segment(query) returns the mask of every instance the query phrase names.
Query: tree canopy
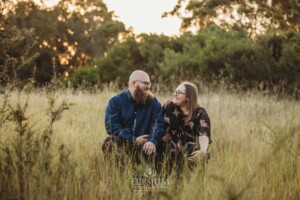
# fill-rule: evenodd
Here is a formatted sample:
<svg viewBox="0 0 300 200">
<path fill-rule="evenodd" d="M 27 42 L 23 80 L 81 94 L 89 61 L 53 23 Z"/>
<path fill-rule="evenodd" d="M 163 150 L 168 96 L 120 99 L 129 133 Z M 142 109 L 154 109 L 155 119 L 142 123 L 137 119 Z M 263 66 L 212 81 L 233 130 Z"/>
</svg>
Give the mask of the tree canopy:
<svg viewBox="0 0 300 200">
<path fill-rule="evenodd" d="M 36 63 L 30 67 L 36 66 L 36 78 L 38 82 L 45 82 L 50 80 L 52 75 L 52 66 L 56 64 L 59 73 L 71 71 L 76 67 L 92 63 L 92 58 L 96 56 L 103 56 L 110 46 L 114 44 L 122 34 L 125 34 L 125 27 L 123 23 L 113 19 L 114 14 L 108 11 L 106 6 L 102 1 L 96 0 L 88 0 L 83 2 L 70 0 L 62 1 L 52 8 L 36 5 L 34 1 L 20 1 L 16 4 L 11 1 L 6 1 L 1 4 L 1 20 L 0 18 L 2 48 L 6 48 L 0 56 L 1 60 L 1 70 L 6 72 L 7 76 L 11 79 L 13 74 L 18 74 L 18 78 L 28 78 L 29 74 L 19 73 L 19 71 L 30 63 Z M 35 48 L 34 55 L 29 53 Z M 10 34 L 16 32 L 19 34 Z M 21 53 L 23 58 L 19 57 Z"/>
<path fill-rule="evenodd" d="M 204 83 L 213 86 L 225 84 L 229 87 L 237 87 L 245 89 L 254 88 L 261 88 L 277 92 L 279 91 L 300 96 L 300 68 L 299 1 L 271 1 L 265 0 L 261 1 L 253 0 L 243 1 L 213 0 L 191 1 L 179 0 L 174 9 L 164 15 L 179 15 L 182 20 L 182 34 L 175 37 L 153 34 L 144 34 L 136 35 L 130 30 L 126 30 L 123 23 L 116 20 L 113 12 L 108 11 L 103 1 L 96 0 L 76 1 L 71 0 L 61 1 L 53 7 L 49 7 L 35 4 L 33 0 L 26 0 L 16 3 L 12 0 L 8 0 L 0 4 L 1 17 L 0 22 L 0 84 L 12 82 L 14 79 L 27 80 L 32 77 L 39 85 L 49 82 L 53 77 L 55 71 L 57 77 L 62 77 L 62 83 L 69 83 L 75 87 L 81 84 L 89 85 L 116 82 L 120 86 L 126 85 L 130 74 L 133 70 L 140 69 L 147 71 L 150 75 L 154 86 L 167 87 L 178 83 L 183 80 L 190 80 L 198 84 Z M 182 16 L 183 7 L 188 14 Z M 189 32 L 193 27 L 195 32 Z"/>
<path fill-rule="evenodd" d="M 176 15 L 182 19 L 182 24 L 181 28 L 183 31 L 187 31 L 193 28 L 199 29 L 207 27 L 213 24 L 216 24 L 221 27 L 226 29 L 237 28 L 241 28 L 248 31 L 250 37 L 254 35 L 259 34 L 268 30 L 273 29 L 294 30 L 299 32 L 300 28 L 300 2 L 297 0 L 244 0 L 202 0 L 179 0 L 173 10 L 164 14 L 164 16 L 171 15 Z M 188 14 L 183 14 L 182 9 Z"/>
</svg>

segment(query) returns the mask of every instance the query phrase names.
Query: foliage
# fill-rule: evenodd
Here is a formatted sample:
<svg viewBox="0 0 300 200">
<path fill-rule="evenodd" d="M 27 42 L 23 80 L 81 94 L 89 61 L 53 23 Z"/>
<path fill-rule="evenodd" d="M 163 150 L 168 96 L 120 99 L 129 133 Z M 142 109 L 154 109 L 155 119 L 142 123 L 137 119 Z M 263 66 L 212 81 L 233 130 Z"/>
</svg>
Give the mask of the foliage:
<svg viewBox="0 0 300 200">
<path fill-rule="evenodd" d="M 51 69 L 53 58 L 56 60 L 57 72 L 61 74 L 65 71 L 70 71 L 79 66 L 92 64 L 92 58 L 96 56 L 103 56 L 110 46 L 116 42 L 121 34 L 125 34 L 125 28 L 123 23 L 113 20 L 113 13 L 108 11 L 106 6 L 103 1 L 89 0 L 83 3 L 79 1 L 60 1 L 58 4 L 51 8 L 36 5 L 34 1 L 20 1 L 16 4 L 12 3 L 14 1 L 6 1 L 1 4 L 1 16 L 0 20 L 1 28 L 1 48 L 6 48 L 11 49 L 15 52 L 12 56 L 9 54 L 1 55 L 1 62 L 4 62 L 11 70 L 15 70 L 18 76 L 30 77 L 28 73 L 32 74 L 33 65 L 36 65 L 37 71 L 35 78 L 39 83 L 50 82 L 52 76 Z M 15 61 L 12 65 L 10 59 L 21 55 L 23 56 L 22 61 L 22 65 L 29 65 L 25 73 L 18 72 L 18 65 L 21 65 Z M 33 55 L 31 55 L 32 47 L 40 47 L 34 50 Z M 6 10 L 7 5 L 11 5 L 10 9 Z"/>
<path fill-rule="evenodd" d="M 159 76 L 159 67 L 162 62 L 164 55 L 164 49 L 169 48 L 178 48 L 176 45 L 176 41 L 171 39 L 166 36 L 160 36 L 153 34 L 151 35 L 140 35 L 137 40 L 133 37 L 128 37 L 125 41 L 120 43 L 116 43 L 108 52 L 106 57 L 100 58 L 96 58 L 95 62 L 99 68 L 100 75 L 101 81 L 106 82 L 113 81 L 118 78 L 121 84 L 126 84 L 128 81 L 128 79 L 133 70 L 141 69 L 147 71 L 152 77 L 153 81 L 157 80 Z"/>
<path fill-rule="evenodd" d="M 33 28 L 18 28 L 13 21 L 7 21 L 3 24 L 1 23 L 4 29 L 0 33 L 1 40 L 0 41 L 0 83 L 7 83 L 12 82 L 18 80 L 25 80 L 32 76 L 34 72 L 35 61 L 39 55 L 37 51 L 37 42 L 33 39 L 36 37 L 36 33 Z"/>
<path fill-rule="evenodd" d="M 88 0 L 84 1 L 59 1 L 59 4 L 51 8 L 36 5 L 33 1 L 19 1 L 16 5 L 11 1 L 5 1 L 1 6 L 2 16 L 0 20 L 0 44 L 0 80 L 2 84 L 18 80 L 25 80 L 29 78 L 38 85 L 52 81 L 55 73 L 61 78 L 67 79 L 73 86 L 77 86 L 85 80 L 87 84 L 115 84 L 120 87 L 127 85 L 128 77 L 133 70 L 140 69 L 147 71 L 150 75 L 153 85 L 157 90 L 166 89 L 183 80 L 192 80 L 198 83 L 215 85 L 226 84 L 228 88 L 241 88 L 245 89 L 258 88 L 284 95 L 289 94 L 299 98 L 300 90 L 299 48 L 300 44 L 299 38 L 297 5 L 290 1 L 272 1 L 273 7 L 269 6 L 265 1 L 232 1 L 190 1 L 186 9 L 194 14 L 192 19 L 182 18 L 187 27 L 192 25 L 194 20 L 204 23 L 196 33 L 183 32 L 179 37 L 169 37 L 164 35 L 148 34 L 134 35 L 125 30 L 124 24 L 113 19 L 115 14 L 108 11 L 103 1 Z M 227 12 L 238 12 L 249 19 L 246 24 L 237 19 L 231 24 L 225 22 L 220 24 L 213 20 L 219 13 L 220 9 Z M 258 27 L 257 20 L 261 17 L 266 19 L 271 16 L 275 19 L 267 22 L 264 27 L 269 32 L 251 37 Z M 185 1 L 180 0 L 178 4 L 170 14 L 175 15 Z M 280 21 L 284 14 L 288 21 Z M 54 74 L 51 66 L 56 65 Z M 98 69 L 88 68 L 92 65 Z M 63 76 L 70 74 L 69 79 Z M 75 9 L 70 10 L 70 6 Z"/>
<path fill-rule="evenodd" d="M 120 81 L 125 84 L 128 82 L 128 78 L 132 70 L 137 69 L 138 65 L 140 68 L 139 62 L 141 62 L 141 56 L 138 50 L 138 45 L 134 38 L 130 37 L 124 42 L 115 44 L 108 52 L 106 57 L 102 58 L 95 58 L 95 62 L 99 69 L 100 75 L 100 79 L 105 82 L 113 81 L 118 78 L 122 80 Z"/>
<path fill-rule="evenodd" d="M 53 124 L 58 121 L 64 111 L 69 109 L 71 104 L 65 101 L 60 104 L 57 101 L 57 97 L 54 92 L 49 91 L 48 95 L 49 105 L 49 112 L 47 113 L 49 117 L 48 124 L 41 130 L 37 130 L 32 123 L 32 119 L 28 115 L 29 95 L 24 99 L 24 91 L 21 90 L 16 94 L 11 90 L 5 90 L 4 96 L 3 94 L 0 100 L 3 114 L 10 117 L 1 118 L 0 131 L 2 137 L 4 133 L 4 129 L 2 126 L 9 124 L 14 125 L 15 129 L 10 132 L 10 140 L 3 143 L 1 140 L 0 147 L 0 199 L 27 199 L 33 196 L 38 196 L 43 199 L 48 198 L 55 198 L 61 196 L 62 189 L 66 181 L 74 175 L 74 165 L 70 158 L 70 151 L 61 143 L 56 151 L 60 159 L 56 162 L 52 152 L 55 147 L 53 144 Z M 54 187 L 55 189 L 55 196 L 47 196 L 47 191 Z M 8 95 L 17 95 L 18 99 L 16 102 L 12 102 Z"/>
<path fill-rule="evenodd" d="M 178 0 L 172 11 L 164 13 L 164 15 L 162 16 L 175 15 L 182 19 L 182 24 L 181 29 L 184 31 L 188 31 L 194 26 L 198 31 L 204 28 L 206 28 L 212 25 L 216 25 L 229 30 L 235 27 L 241 28 L 249 32 L 249 36 L 251 37 L 271 29 L 278 28 L 283 30 L 287 30 L 291 29 L 299 31 L 300 17 L 300 6 L 299 1 L 295 0 L 251 0 L 242 1 L 236 0 L 231 1 L 223 0 L 204 0 L 200 1 L 194 0 L 188 1 L 182 0 Z M 181 14 L 183 8 L 188 15 Z M 221 15 L 225 16 L 223 19 L 218 17 Z"/>
<path fill-rule="evenodd" d="M 83 84 L 92 85 L 98 84 L 100 80 L 98 71 L 95 67 L 91 67 L 87 66 L 88 67 L 80 67 L 75 70 L 70 79 L 72 85 L 76 87 Z"/>
<path fill-rule="evenodd" d="M 227 31 L 215 26 L 212 26 L 194 35 L 187 33 L 175 39 L 155 35 L 145 36 L 140 36 L 139 41 L 132 38 L 127 38 L 124 42 L 115 44 L 108 52 L 106 57 L 95 59 L 95 62 L 98 67 L 102 83 L 109 82 L 117 79 L 121 85 L 126 85 L 129 76 L 132 71 L 138 69 L 142 69 L 146 71 L 150 74 L 152 82 L 171 86 L 173 82 L 179 82 L 183 80 L 192 80 L 197 83 L 212 84 L 218 85 L 222 82 L 226 84 L 245 89 L 254 88 L 258 88 L 267 90 L 280 94 L 293 94 L 299 97 L 300 80 L 299 57 L 299 50 L 300 42 L 298 33 L 293 31 L 281 31 L 271 32 L 260 36 L 255 40 L 251 39 L 247 36 L 247 32 L 240 29 Z"/>
</svg>

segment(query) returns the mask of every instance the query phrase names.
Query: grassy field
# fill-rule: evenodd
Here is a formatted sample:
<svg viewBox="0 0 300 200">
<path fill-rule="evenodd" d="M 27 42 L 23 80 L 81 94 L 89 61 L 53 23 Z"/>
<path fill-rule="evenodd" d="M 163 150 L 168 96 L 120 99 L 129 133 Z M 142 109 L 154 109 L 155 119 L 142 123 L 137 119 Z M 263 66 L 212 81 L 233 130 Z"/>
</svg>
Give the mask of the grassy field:
<svg viewBox="0 0 300 200">
<path fill-rule="evenodd" d="M 69 90 L 50 92 L 41 91 L 27 92 L 18 92 L 13 90 L 6 99 L 3 93 L 0 99 L 1 114 L 0 129 L 0 199 L 150 199 L 300 199 L 300 103 L 294 100 L 286 99 L 279 99 L 273 96 L 266 96 L 258 92 L 252 92 L 240 94 L 231 93 L 221 90 L 214 92 L 208 90 L 200 95 L 201 105 L 205 107 L 210 116 L 212 125 L 212 143 L 209 148 L 211 154 L 211 158 L 205 168 L 198 167 L 188 176 L 187 171 L 183 180 L 177 180 L 172 176 L 168 177 L 168 184 L 166 190 L 147 192 L 131 190 L 132 178 L 135 172 L 130 163 L 121 169 L 104 161 L 102 155 L 101 146 L 106 134 L 104 124 L 104 118 L 105 108 L 109 98 L 117 92 L 106 91 L 90 93 L 82 91 L 73 92 Z M 162 104 L 172 98 L 171 94 L 159 94 L 158 98 Z"/>
</svg>

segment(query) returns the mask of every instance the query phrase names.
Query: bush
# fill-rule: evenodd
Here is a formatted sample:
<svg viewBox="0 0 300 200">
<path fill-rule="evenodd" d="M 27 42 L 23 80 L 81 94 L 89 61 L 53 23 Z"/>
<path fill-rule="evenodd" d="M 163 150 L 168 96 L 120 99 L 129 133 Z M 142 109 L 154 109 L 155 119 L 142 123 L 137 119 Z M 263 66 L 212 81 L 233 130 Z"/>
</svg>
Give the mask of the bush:
<svg viewBox="0 0 300 200">
<path fill-rule="evenodd" d="M 81 67 L 77 68 L 71 76 L 70 79 L 72 86 L 74 86 L 76 87 L 83 84 L 88 85 L 95 85 L 99 83 L 100 79 L 99 74 L 97 68 L 92 67 L 88 66 L 84 67 Z"/>
</svg>

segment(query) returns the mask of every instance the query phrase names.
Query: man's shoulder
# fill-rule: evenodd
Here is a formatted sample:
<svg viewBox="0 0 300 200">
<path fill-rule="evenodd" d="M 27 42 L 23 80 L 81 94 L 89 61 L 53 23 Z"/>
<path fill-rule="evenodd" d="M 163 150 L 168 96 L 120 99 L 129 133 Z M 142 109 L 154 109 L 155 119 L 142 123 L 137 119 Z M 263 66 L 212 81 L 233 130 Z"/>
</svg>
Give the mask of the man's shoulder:
<svg viewBox="0 0 300 200">
<path fill-rule="evenodd" d="M 109 105 L 118 105 L 120 106 L 125 103 L 129 101 L 126 100 L 129 100 L 128 91 L 123 91 L 111 97 L 108 102 Z"/>
<path fill-rule="evenodd" d="M 128 98 L 128 90 L 124 90 L 126 91 L 123 91 L 111 97 L 110 100 L 116 100 L 121 99 Z"/>
<path fill-rule="evenodd" d="M 157 97 L 155 96 L 152 97 L 153 101 L 153 102 L 158 103 L 160 103 Z"/>
<path fill-rule="evenodd" d="M 157 106 L 161 107 L 161 103 L 160 102 L 156 96 L 153 96 L 151 102 L 152 102 L 151 105 L 153 106 Z"/>
</svg>

